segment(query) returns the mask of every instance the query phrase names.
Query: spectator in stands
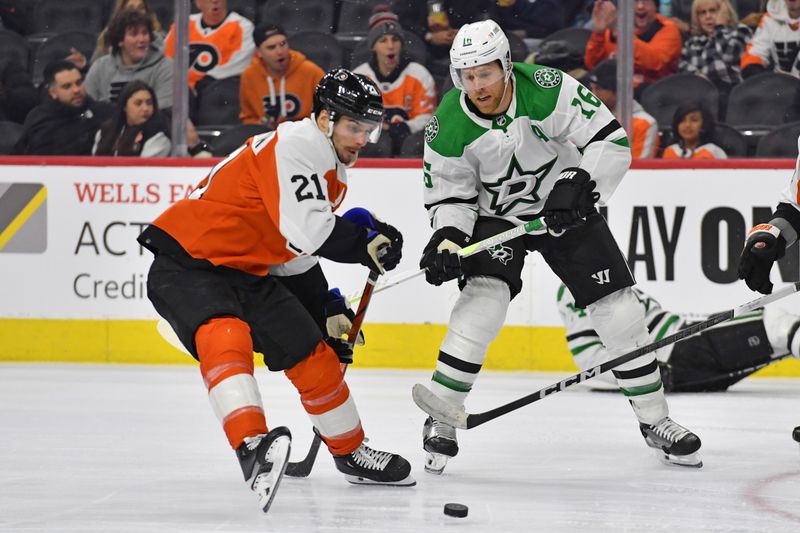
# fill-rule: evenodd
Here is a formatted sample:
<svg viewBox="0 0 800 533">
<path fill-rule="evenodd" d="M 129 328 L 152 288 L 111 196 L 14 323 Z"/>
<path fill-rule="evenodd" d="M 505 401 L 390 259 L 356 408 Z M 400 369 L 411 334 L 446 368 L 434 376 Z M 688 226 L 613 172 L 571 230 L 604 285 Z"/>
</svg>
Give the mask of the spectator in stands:
<svg viewBox="0 0 800 533">
<path fill-rule="evenodd" d="M 676 72 L 682 48 L 680 32 L 674 24 L 658 14 L 658 0 L 636 0 L 634 4 L 634 86 L 639 96 L 644 86 Z M 592 32 L 586 48 L 585 61 L 587 67 L 592 70 L 599 62 L 616 54 L 617 48 L 617 8 L 612 0 L 596 0 L 592 12 Z"/>
<path fill-rule="evenodd" d="M 22 0 L 0 0 L 0 29 L 4 28 L 25 36 L 28 32 L 28 22 L 26 9 L 24 6 L 25 2 Z"/>
<path fill-rule="evenodd" d="M 369 21 L 368 43 L 373 52 L 369 61 L 354 68 L 353 72 L 365 75 L 374 81 L 380 87 L 385 111 L 383 129 L 392 137 L 392 149 L 394 154 L 400 154 L 404 139 L 410 134 L 422 131 L 435 110 L 437 100 L 434 80 L 429 72 L 424 66 L 412 61 L 403 51 L 404 35 L 396 14 L 388 11 L 388 6 L 381 5 L 376 7 Z"/>
<path fill-rule="evenodd" d="M 488 9 L 488 0 L 392 0 L 392 11 L 398 15 L 400 26 L 426 40 L 429 56 L 435 61 L 446 63 L 444 72 L 449 72 L 449 51 L 458 29 L 464 24 L 478 21 L 484 18 Z"/>
<path fill-rule="evenodd" d="M 684 44 L 678 71 L 703 75 L 715 84 L 721 92 L 727 94 L 734 85 L 742 81 L 739 65 L 741 57 L 752 36 L 750 28 L 738 22 L 738 16 L 728 0 L 694 0 L 692 4 L 691 27 L 692 35 Z"/>
<path fill-rule="evenodd" d="M 324 71 L 298 51 L 290 49 L 285 31 L 276 24 L 258 25 L 252 36 L 257 49 L 249 65 L 242 75 L 240 86 L 240 121 L 249 124 L 265 124 L 272 128 L 276 127 L 280 122 L 298 120 L 309 117 L 312 111 L 315 87 L 324 75 Z"/>
<path fill-rule="evenodd" d="M 655 158 L 659 147 L 658 124 L 654 117 L 648 114 L 638 102 L 633 100 L 631 147 L 633 159 L 650 158 Z M 589 79 L 591 91 L 612 111 L 616 113 L 617 97 L 616 92 L 617 78 L 617 64 L 615 60 L 605 60 L 597 65 L 590 74 Z"/>
<path fill-rule="evenodd" d="M 133 80 L 142 80 L 153 88 L 159 102 L 165 107 L 172 107 L 173 61 L 153 44 L 153 30 L 151 18 L 139 10 L 123 10 L 109 23 L 106 38 L 112 48 L 112 53 L 101 57 L 92 64 L 86 77 L 86 89 L 89 96 L 99 101 L 115 101 L 123 86 Z"/>
<path fill-rule="evenodd" d="M 678 142 L 667 147 L 663 154 L 663 159 L 726 159 L 727 155 L 722 148 L 713 143 L 715 136 L 715 120 L 709 110 L 697 102 L 687 102 L 677 107 L 672 124 L 672 135 Z"/>
<path fill-rule="evenodd" d="M 798 51 L 800 44 L 800 0 L 769 0 L 766 13 L 762 18 L 759 26 L 741 58 L 740 64 L 742 77 L 746 78 L 759 73 L 772 70 L 789 74 L 800 77 L 800 66 L 798 62 Z"/>
<path fill-rule="evenodd" d="M 215 79 L 222 79 L 234 76 L 240 76 L 251 61 L 255 47 L 252 36 L 253 32 L 253 23 L 227 7 L 227 0 L 194 0 L 200 13 L 190 15 L 189 26 L 189 44 L 190 52 L 189 85 L 197 91 L 202 89 L 196 85 L 206 78 Z M 166 38 L 166 56 L 174 57 L 174 23 Z"/>
<path fill-rule="evenodd" d="M 164 31 L 155 13 L 146 0 L 116 0 L 109 21 L 113 21 L 123 10 L 134 10 L 142 12 L 150 19 L 153 36 L 152 43 L 162 51 L 164 48 Z M 113 43 L 109 42 L 107 37 L 110 24 L 100 32 L 98 37 L 96 47 L 91 58 L 90 62 L 94 63 L 96 59 L 111 53 Z"/>
<path fill-rule="evenodd" d="M 170 154 L 171 142 L 168 136 L 164 118 L 159 112 L 156 94 L 152 88 L 142 81 L 136 80 L 126 84 L 119 95 L 113 115 L 102 126 L 96 135 L 93 151 L 93 155 L 120 156 L 165 157 Z"/>
<path fill-rule="evenodd" d="M 25 155 L 91 155 L 94 136 L 103 121 L 109 114 L 110 105 L 93 101 L 86 93 L 81 72 L 73 63 L 65 60 L 58 60 L 48 65 L 44 70 L 44 80 L 49 98 L 30 112 L 25 120 L 23 135 L 11 153 Z"/>
<path fill-rule="evenodd" d="M 11 121 L 19 123 L 23 123 L 29 111 L 39 103 L 39 95 L 34 87 L 26 68 L 14 58 L 10 58 L 0 63 L 0 121 Z"/>
<path fill-rule="evenodd" d="M 561 0 L 491 0 L 489 10 L 489 18 L 497 22 L 506 33 L 513 32 L 520 32 L 522 37 L 541 39 L 564 27 L 565 23 L 564 8 Z"/>
</svg>

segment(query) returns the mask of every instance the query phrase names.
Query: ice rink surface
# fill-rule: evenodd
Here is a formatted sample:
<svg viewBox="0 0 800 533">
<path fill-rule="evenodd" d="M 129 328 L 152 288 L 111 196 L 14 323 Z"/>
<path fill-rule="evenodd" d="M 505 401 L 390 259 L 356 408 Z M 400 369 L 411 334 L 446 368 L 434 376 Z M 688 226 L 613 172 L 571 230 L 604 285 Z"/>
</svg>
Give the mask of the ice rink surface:
<svg viewBox="0 0 800 533">
<path fill-rule="evenodd" d="M 672 418 L 701 435 L 704 467 L 699 470 L 662 465 L 645 445 L 630 408 L 622 395 L 572 388 L 472 430 L 459 432 L 461 451 L 440 478 L 424 473 L 420 434 L 424 416 L 410 400 L 411 385 L 428 381 L 430 372 L 351 369 L 347 376 L 372 447 L 401 453 L 411 461 L 418 484 L 412 488 L 353 486 L 344 481 L 323 447 L 309 479 L 284 479 L 269 514 L 263 515 L 243 482 L 238 463 L 210 409 L 198 369 L 192 367 L 30 364 L 0 364 L 0 532 L 41 532 L 472 532 L 651 531 L 800 532 L 800 446 L 791 439 L 791 429 L 800 423 L 800 380 L 750 379 L 721 394 L 671 395 Z M 270 426 L 287 425 L 293 431 L 295 457 L 306 453 L 313 433 L 295 392 L 282 374 L 269 374 L 261 367 L 257 372 Z M 471 413 L 486 410 L 560 380 L 559 374 L 495 373 L 482 373 L 466 407 Z M 459 502 L 469 507 L 469 517 L 456 519 L 442 514 L 444 503 Z"/>
</svg>

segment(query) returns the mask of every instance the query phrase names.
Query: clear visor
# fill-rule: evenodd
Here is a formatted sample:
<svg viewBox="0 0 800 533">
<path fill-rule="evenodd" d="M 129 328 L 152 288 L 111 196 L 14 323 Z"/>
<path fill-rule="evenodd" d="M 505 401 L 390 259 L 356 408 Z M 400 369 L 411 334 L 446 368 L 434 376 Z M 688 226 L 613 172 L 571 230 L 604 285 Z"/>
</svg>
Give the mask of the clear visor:
<svg viewBox="0 0 800 533">
<path fill-rule="evenodd" d="M 369 121 L 356 119 L 345 115 L 341 119 L 336 122 L 336 127 L 341 134 L 352 140 L 362 143 L 377 143 L 380 138 L 382 127 L 382 122 Z"/>
<path fill-rule="evenodd" d="M 469 92 L 476 91 L 494 84 L 504 79 L 505 74 L 502 68 L 495 62 L 472 67 L 457 69 L 451 65 L 450 68 L 454 84 L 459 88 Z"/>
</svg>

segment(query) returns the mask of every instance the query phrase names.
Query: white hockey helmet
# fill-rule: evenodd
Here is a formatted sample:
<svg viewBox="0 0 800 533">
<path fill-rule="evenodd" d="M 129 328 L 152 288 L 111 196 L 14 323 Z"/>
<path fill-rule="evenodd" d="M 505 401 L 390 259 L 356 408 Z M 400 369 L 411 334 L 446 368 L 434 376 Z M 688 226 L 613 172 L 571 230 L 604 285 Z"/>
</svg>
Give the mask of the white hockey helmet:
<svg viewBox="0 0 800 533">
<path fill-rule="evenodd" d="M 450 50 L 450 71 L 454 85 L 460 89 L 465 90 L 461 75 L 462 70 L 493 62 L 499 60 L 501 64 L 505 82 L 507 82 L 512 72 L 512 66 L 509 41 L 498 24 L 490 19 L 463 25 L 456 35 Z"/>
</svg>

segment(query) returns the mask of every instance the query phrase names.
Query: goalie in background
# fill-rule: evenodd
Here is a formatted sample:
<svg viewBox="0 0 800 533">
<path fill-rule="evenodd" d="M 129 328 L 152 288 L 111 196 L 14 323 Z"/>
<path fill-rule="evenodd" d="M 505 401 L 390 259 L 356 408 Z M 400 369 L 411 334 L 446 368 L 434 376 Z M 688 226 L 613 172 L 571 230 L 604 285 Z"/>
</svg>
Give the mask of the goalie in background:
<svg viewBox="0 0 800 533">
<path fill-rule="evenodd" d="M 661 374 L 661 378 L 665 392 L 719 392 L 727 389 L 765 365 L 788 356 L 800 357 L 800 316 L 789 313 L 773 305 L 737 317 L 656 351 L 656 357 Z M 592 325 L 587 310 L 575 306 L 574 299 L 568 289 L 562 283 L 557 294 L 557 307 L 566 331 L 567 342 L 575 363 L 581 371 L 592 368 L 610 360 L 609 354 Z M 650 344 L 692 325 L 695 321 L 691 317 L 666 310 L 652 297 L 635 287 L 634 292 L 645 309 Z M 619 390 L 617 383 L 611 372 L 604 372 L 591 382 L 596 389 Z"/>
</svg>

